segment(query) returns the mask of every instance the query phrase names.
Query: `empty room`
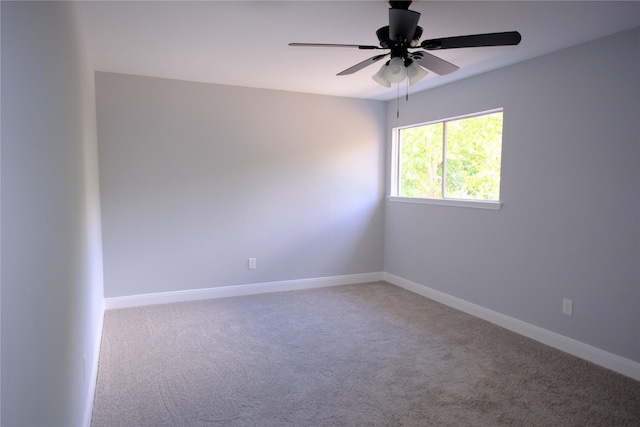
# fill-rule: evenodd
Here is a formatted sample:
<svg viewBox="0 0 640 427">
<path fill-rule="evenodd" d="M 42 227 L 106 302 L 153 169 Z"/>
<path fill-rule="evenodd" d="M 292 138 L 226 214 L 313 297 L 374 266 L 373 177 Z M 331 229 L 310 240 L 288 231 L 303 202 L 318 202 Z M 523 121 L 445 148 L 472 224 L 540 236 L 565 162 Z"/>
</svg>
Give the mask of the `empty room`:
<svg viewBox="0 0 640 427">
<path fill-rule="evenodd" d="M 640 426 L 640 2 L 425 1 L 1 1 L 0 280 L 0 424 L 4 426 L 419 426 L 567 425 Z"/>
</svg>

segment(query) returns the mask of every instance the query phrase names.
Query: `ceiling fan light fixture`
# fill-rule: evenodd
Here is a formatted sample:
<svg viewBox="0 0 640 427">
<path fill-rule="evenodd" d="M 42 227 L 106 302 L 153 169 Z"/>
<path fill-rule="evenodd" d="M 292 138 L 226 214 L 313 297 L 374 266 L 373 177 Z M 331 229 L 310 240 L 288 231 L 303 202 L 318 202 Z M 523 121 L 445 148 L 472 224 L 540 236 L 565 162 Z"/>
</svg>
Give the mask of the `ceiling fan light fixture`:
<svg viewBox="0 0 640 427">
<path fill-rule="evenodd" d="M 407 68 L 407 74 L 409 81 L 409 85 L 413 85 L 425 77 L 428 73 L 428 71 L 419 65 L 415 62 L 411 62 L 411 63 Z"/>
<path fill-rule="evenodd" d="M 403 81 L 407 76 L 407 71 L 404 65 L 404 60 L 400 57 L 395 57 L 391 59 L 384 72 L 384 77 L 390 82 L 395 83 L 399 83 Z"/>
<path fill-rule="evenodd" d="M 385 78 L 385 73 L 387 66 L 386 64 L 383 64 L 379 71 L 373 76 L 372 77 L 373 80 L 379 84 L 385 87 L 391 87 L 391 82 Z"/>
</svg>

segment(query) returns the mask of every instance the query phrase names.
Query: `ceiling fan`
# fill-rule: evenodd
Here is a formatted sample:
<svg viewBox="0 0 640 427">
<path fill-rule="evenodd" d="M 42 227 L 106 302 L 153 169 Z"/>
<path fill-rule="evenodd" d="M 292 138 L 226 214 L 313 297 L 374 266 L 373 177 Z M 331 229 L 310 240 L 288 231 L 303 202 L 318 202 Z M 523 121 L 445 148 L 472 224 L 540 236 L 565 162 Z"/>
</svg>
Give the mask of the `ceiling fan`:
<svg viewBox="0 0 640 427">
<path fill-rule="evenodd" d="M 423 30 L 418 24 L 420 13 L 408 9 L 412 1 L 389 1 L 390 5 L 389 14 L 389 25 L 379 28 L 376 32 L 380 45 L 327 44 L 311 43 L 290 43 L 289 46 L 316 47 L 334 47 L 355 48 L 363 50 L 389 50 L 389 52 L 374 56 L 340 72 L 339 76 L 352 74 L 389 56 L 390 58 L 373 77 L 374 81 L 386 87 L 390 87 L 392 83 L 398 83 L 407 78 L 411 86 L 426 76 L 429 70 L 439 75 L 445 75 L 456 71 L 459 67 L 425 51 L 474 47 L 518 45 L 521 40 L 521 35 L 516 31 L 458 36 L 419 41 Z"/>
</svg>

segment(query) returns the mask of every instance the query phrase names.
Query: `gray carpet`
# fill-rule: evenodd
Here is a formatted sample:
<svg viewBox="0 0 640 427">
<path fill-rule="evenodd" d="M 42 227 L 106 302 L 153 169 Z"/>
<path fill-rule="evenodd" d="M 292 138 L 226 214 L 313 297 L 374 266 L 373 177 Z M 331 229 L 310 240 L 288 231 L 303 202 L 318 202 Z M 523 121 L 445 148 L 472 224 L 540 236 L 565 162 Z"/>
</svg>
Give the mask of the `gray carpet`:
<svg viewBox="0 0 640 427">
<path fill-rule="evenodd" d="M 486 426 L 507 425 L 530 426 L 640 426 L 640 383 L 384 282 L 106 311 L 92 426 Z"/>
</svg>

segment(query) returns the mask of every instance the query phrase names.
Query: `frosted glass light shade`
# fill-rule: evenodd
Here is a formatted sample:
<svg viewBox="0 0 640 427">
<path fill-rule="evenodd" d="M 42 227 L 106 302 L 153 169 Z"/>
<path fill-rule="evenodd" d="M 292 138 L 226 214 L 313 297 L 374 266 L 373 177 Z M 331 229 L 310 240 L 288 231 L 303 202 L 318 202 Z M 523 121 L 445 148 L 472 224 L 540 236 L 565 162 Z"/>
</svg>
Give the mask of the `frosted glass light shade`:
<svg viewBox="0 0 640 427">
<path fill-rule="evenodd" d="M 384 74 L 386 70 L 387 66 L 385 63 L 380 69 L 372 78 L 374 81 L 381 85 L 385 87 L 389 87 L 391 86 L 391 82 L 390 82 L 385 78 Z"/>
<path fill-rule="evenodd" d="M 390 61 L 384 73 L 384 77 L 390 82 L 394 83 L 398 83 L 402 81 L 406 78 L 407 74 L 407 70 L 404 66 L 404 62 L 402 58 L 398 57 L 393 57 Z"/>
<path fill-rule="evenodd" d="M 428 74 L 428 71 L 419 65 L 415 62 L 412 62 L 407 68 L 407 74 L 409 81 L 409 85 L 412 85 L 418 82 Z"/>
</svg>

